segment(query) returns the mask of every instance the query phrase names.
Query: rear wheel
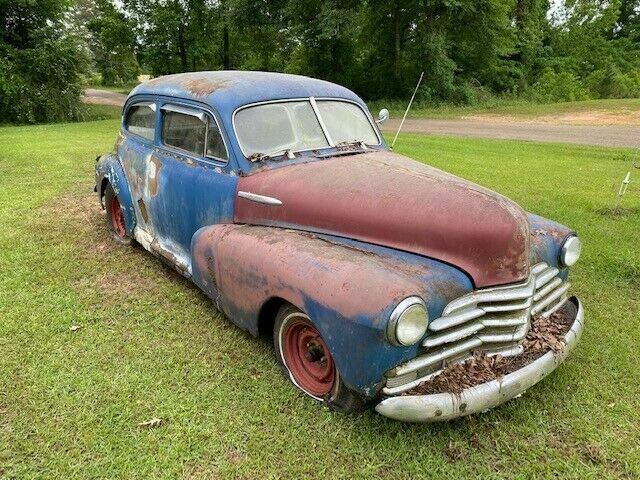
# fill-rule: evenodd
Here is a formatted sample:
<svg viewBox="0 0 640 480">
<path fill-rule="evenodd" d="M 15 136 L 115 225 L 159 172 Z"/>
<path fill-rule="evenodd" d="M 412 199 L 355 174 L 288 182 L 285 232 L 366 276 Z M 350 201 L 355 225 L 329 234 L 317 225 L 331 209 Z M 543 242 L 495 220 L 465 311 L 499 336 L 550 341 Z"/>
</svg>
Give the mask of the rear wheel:
<svg viewBox="0 0 640 480">
<path fill-rule="evenodd" d="M 329 349 L 319 332 L 309 317 L 302 311 L 291 305 L 287 304 L 282 307 L 277 316 L 274 327 L 274 343 L 277 357 L 283 372 L 292 382 L 296 386 L 306 394 L 319 401 L 325 403 L 330 409 L 346 412 L 354 411 L 360 408 L 363 403 L 362 399 L 343 384 L 339 372 Z"/>
<path fill-rule="evenodd" d="M 106 211 L 107 226 L 113 238 L 119 243 L 127 245 L 133 241 L 126 231 L 126 226 L 123 208 L 118 197 L 115 193 L 111 185 L 112 184 L 107 184 L 104 196 L 104 203 Z"/>
</svg>

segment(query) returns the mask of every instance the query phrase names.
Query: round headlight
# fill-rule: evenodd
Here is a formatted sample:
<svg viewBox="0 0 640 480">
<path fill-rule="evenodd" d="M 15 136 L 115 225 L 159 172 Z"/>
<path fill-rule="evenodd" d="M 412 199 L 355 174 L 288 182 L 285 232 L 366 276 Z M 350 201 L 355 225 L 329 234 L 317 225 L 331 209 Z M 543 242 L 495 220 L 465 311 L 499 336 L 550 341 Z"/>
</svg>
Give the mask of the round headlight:
<svg viewBox="0 0 640 480">
<path fill-rule="evenodd" d="M 580 256 L 581 250 L 581 242 L 577 236 L 570 236 L 565 242 L 562 247 L 560 255 L 560 262 L 564 267 L 569 267 L 575 264 L 578 260 Z"/>
<path fill-rule="evenodd" d="M 388 324 L 387 333 L 390 342 L 395 345 L 412 345 L 419 341 L 426 333 L 428 325 L 428 315 L 426 306 L 420 297 L 409 297 L 401 302 L 392 313 Z"/>
</svg>

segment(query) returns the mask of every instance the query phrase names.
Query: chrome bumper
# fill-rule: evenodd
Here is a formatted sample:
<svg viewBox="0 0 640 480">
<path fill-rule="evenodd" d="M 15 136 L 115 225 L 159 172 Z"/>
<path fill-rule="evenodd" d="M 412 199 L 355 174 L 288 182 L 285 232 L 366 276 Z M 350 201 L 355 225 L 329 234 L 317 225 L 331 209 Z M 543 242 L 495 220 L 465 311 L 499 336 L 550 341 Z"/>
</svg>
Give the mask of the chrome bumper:
<svg viewBox="0 0 640 480">
<path fill-rule="evenodd" d="M 449 420 L 468 415 L 488 410 L 524 393 L 527 389 L 536 384 L 554 370 L 567 356 L 573 349 L 578 342 L 582 333 L 584 321 L 584 312 L 582 304 L 575 296 L 569 300 L 577 306 L 577 313 L 574 321 L 570 329 L 565 336 L 565 347 L 558 353 L 548 352 L 528 365 L 499 379 L 466 389 L 459 394 L 443 393 L 427 395 L 413 395 L 388 397 L 381 401 L 375 408 L 378 413 L 393 419 L 410 422 L 428 422 Z"/>
</svg>

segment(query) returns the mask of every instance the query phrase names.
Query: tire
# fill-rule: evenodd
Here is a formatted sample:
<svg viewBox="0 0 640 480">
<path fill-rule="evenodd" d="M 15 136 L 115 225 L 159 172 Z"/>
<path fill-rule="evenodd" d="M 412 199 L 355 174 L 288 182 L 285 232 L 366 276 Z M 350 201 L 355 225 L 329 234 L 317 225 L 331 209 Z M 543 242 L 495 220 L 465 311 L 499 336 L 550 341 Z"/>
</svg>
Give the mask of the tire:
<svg viewBox="0 0 640 480">
<path fill-rule="evenodd" d="M 111 235 L 115 241 L 123 245 L 129 245 L 133 242 L 131 236 L 127 233 L 123 210 L 122 206 L 110 183 L 108 183 L 105 189 L 104 198 L 104 202 L 106 213 L 106 223 Z"/>
<path fill-rule="evenodd" d="M 273 335 L 276 357 L 283 373 L 297 388 L 307 395 L 324 404 L 331 409 L 340 412 L 352 412 L 361 409 L 364 404 L 363 398 L 349 389 L 342 381 L 337 367 L 323 339 L 311 320 L 304 312 L 290 304 L 285 304 L 280 308 L 275 321 Z"/>
</svg>

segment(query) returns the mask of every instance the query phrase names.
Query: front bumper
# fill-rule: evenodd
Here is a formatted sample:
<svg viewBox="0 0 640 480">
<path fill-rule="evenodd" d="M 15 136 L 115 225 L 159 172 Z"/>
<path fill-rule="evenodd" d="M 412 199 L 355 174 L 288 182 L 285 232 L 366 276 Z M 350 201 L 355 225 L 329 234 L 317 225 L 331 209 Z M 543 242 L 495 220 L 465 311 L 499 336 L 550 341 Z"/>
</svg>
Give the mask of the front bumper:
<svg viewBox="0 0 640 480">
<path fill-rule="evenodd" d="M 412 395 L 388 397 L 381 401 L 375 408 L 378 413 L 393 419 L 410 422 L 428 422 L 449 420 L 476 413 L 486 411 L 522 394 L 549 374 L 566 358 L 578 342 L 582 333 L 584 321 L 584 311 L 581 303 L 576 297 L 572 297 L 568 300 L 572 302 L 577 306 L 576 316 L 569 330 L 564 337 L 565 344 L 562 350 L 556 353 L 550 351 L 526 366 L 503 377 L 483 384 L 468 388 L 458 394 L 442 393 L 427 395 Z"/>
</svg>

